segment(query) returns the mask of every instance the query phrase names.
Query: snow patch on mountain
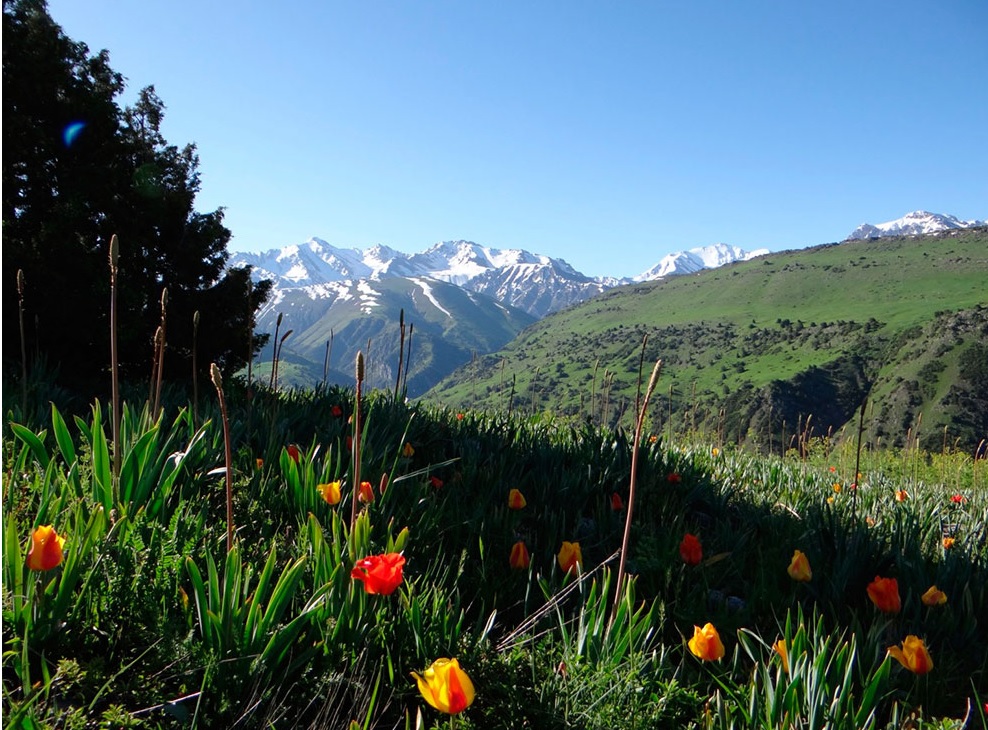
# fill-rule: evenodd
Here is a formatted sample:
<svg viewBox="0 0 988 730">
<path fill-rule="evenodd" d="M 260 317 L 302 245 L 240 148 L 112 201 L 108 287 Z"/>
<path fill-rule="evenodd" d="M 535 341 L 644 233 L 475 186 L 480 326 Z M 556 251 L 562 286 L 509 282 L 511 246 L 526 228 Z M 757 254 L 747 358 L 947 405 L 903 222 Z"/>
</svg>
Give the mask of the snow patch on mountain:
<svg viewBox="0 0 988 730">
<path fill-rule="evenodd" d="M 973 220 L 965 221 L 951 215 L 938 214 L 920 210 L 911 212 L 898 219 L 873 225 L 866 223 L 859 226 L 850 233 L 846 240 L 855 240 L 895 236 L 932 234 L 950 230 L 955 230 L 988 225 L 986 221 Z"/>
<path fill-rule="evenodd" d="M 452 319 L 453 315 L 441 305 L 434 295 L 432 289 L 427 280 L 420 278 L 410 278 L 411 281 L 419 286 L 423 293 L 433 306 L 445 314 L 448 318 Z"/>
</svg>

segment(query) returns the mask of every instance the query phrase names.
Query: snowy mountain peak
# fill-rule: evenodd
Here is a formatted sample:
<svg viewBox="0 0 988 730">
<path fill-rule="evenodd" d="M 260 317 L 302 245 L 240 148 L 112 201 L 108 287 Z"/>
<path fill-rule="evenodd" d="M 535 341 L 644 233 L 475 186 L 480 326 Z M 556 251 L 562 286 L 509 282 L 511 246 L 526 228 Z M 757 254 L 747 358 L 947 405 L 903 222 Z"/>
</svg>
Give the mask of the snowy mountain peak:
<svg viewBox="0 0 988 730">
<path fill-rule="evenodd" d="M 859 226 L 849 234 L 846 240 L 856 240 L 892 236 L 933 234 L 948 230 L 954 230 L 987 225 L 986 221 L 971 220 L 965 221 L 951 215 L 938 214 L 920 210 L 909 213 L 898 219 L 874 225 L 866 223 Z"/>
<path fill-rule="evenodd" d="M 745 261 L 755 257 L 769 253 L 768 249 L 759 249 L 749 252 L 737 247 L 722 243 L 695 248 L 667 255 L 647 271 L 633 278 L 637 282 L 656 280 L 668 276 L 694 273 L 703 269 L 714 268 L 739 261 Z"/>
</svg>

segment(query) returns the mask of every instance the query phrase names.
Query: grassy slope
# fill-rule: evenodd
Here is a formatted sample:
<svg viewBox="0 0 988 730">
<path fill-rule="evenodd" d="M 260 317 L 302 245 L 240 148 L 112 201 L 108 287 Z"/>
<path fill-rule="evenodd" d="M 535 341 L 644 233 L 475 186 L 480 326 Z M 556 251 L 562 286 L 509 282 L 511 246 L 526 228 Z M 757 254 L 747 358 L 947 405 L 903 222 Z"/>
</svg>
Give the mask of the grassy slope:
<svg viewBox="0 0 988 730">
<path fill-rule="evenodd" d="M 734 395 L 749 400 L 774 381 L 790 381 L 814 367 L 866 353 L 869 361 L 861 366 L 867 380 L 875 383 L 875 395 L 890 403 L 930 356 L 927 340 L 953 324 L 942 317 L 937 326 L 927 328 L 940 312 L 955 312 L 988 305 L 988 231 L 981 229 L 949 235 L 850 242 L 764 256 L 755 260 L 694 275 L 620 288 L 540 321 L 499 352 L 458 371 L 429 393 L 435 399 L 455 406 L 506 407 L 585 414 L 611 421 L 634 406 L 642 339 L 647 334 L 646 366 L 660 356 L 665 362 L 659 393 L 672 393 L 672 414 L 681 424 L 693 411 L 716 427 L 719 410 Z M 983 341 L 983 313 L 954 336 L 951 349 L 939 353 L 946 366 L 928 386 L 920 404 L 892 408 L 897 422 L 927 411 L 927 424 L 934 415 L 929 405 L 949 390 L 959 353 L 973 342 Z M 915 353 L 912 359 L 896 360 L 903 348 Z"/>
</svg>

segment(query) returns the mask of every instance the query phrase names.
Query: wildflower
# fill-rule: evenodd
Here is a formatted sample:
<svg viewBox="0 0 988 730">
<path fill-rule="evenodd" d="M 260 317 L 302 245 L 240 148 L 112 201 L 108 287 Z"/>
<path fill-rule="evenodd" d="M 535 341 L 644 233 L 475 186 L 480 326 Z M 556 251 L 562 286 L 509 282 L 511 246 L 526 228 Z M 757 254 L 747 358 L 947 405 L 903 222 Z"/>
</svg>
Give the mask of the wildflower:
<svg viewBox="0 0 988 730">
<path fill-rule="evenodd" d="M 712 452 L 711 452 L 713 457 L 717 457 L 720 453 L 720 449 L 717 447 L 713 447 Z"/>
<path fill-rule="evenodd" d="M 395 591 L 403 579 L 403 566 L 406 560 L 400 553 L 387 553 L 379 555 L 368 556 L 358 561 L 351 572 L 351 579 L 362 581 L 367 594 L 388 595 Z"/>
<path fill-rule="evenodd" d="M 833 485 L 833 491 L 836 493 L 840 493 L 842 490 L 842 486 L 839 482 L 835 482 Z"/>
<path fill-rule="evenodd" d="M 835 502 L 835 498 L 833 496 L 829 496 L 826 500 L 828 504 L 832 504 Z"/>
<path fill-rule="evenodd" d="M 527 569 L 530 564 L 530 556 L 524 541 L 519 540 L 512 547 L 509 559 L 510 566 L 514 569 Z"/>
<path fill-rule="evenodd" d="M 703 555 L 701 542 L 696 536 L 690 533 L 686 533 L 680 543 L 679 550 L 682 560 L 688 565 L 694 566 L 699 564 L 702 560 Z"/>
<path fill-rule="evenodd" d="M 932 585 L 921 597 L 922 603 L 927 606 L 932 606 L 941 605 L 947 602 L 947 597 L 945 593 L 938 589 L 936 585 Z"/>
<path fill-rule="evenodd" d="M 898 588 L 897 580 L 894 578 L 885 578 L 877 576 L 867 587 L 867 594 L 876 607 L 881 611 L 885 613 L 898 613 L 901 609 L 901 601 Z"/>
<path fill-rule="evenodd" d="M 788 567 L 788 573 L 793 580 L 800 582 L 806 582 L 812 579 L 812 571 L 808 559 L 805 554 L 799 550 L 795 550 L 791 561 Z"/>
<path fill-rule="evenodd" d="M 789 672 L 789 664 L 787 647 L 784 639 L 779 639 L 773 646 L 773 648 L 780 657 L 783 669 L 788 674 Z"/>
<path fill-rule="evenodd" d="M 933 662 L 927 650 L 923 641 L 914 635 L 907 635 L 901 647 L 893 646 L 888 648 L 887 652 L 907 669 L 916 674 L 927 674 L 933 667 Z"/>
<path fill-rule="evenodd" d="M 562 545 L 558 554 L 557 559 L 559 566 L 564 573 L 578 572 L 582 567 L 582 554 L 579 542 L 573 542 L 563 541 Z"/>
<path fill-rule="evenodd" d="M 456 414 L 456 418 L 458 421 L 462 421 L 464 418 L 464 414 L 461 412 Z"/>
<path fill-rule="evenodd" d="M 31 535 L 32 543 L 27 556 L 26 563 L 28 569 L 39 571 L 48 571 L 58 566 L 63 560 L 63 548 L 65 539 L 57 534 L 52 525 L 44 525 L 36 528 Z"/>
<path fill-rule="evenodd" d="M 874 527 L 876 523 L 876 521 L 870 516 L 866 516 L 866 520 L 865 520 L 868 527 Z"/>
<path fill-rule="evenodd" d="M 342 408 L 338 405 L 334 404 L 331 408 L 331 416 L 338 418 L 342 416 L 343 412 Z"/>
<path fill-rule="evenodd" d="M 367 481 L 362 481 L 359 486 L 358 495 L 358 499 L 365 504 L 368 504 L 374 501 L 375 497 L 372 485 Z"/>
<path fill-rule="evenodd" d="M 621 496 L 618 492 L 613 492 L 610 498 L 610 503 L 612 511 L 619 511 L 623 509 L 624 505 L 623 500 Z"/>
<path fill-rule="evenodd" d="M 649 436 L 649 442 L 650 444 L 654 444 L 658 442 L 658 436 L 654 434 Z"/>
<path fill-rule="evenodd" d="M 958 505 L 965 501 L 965 497 L 960 494 L 955 494 L 950 497 L 951 503 Z"/>
<path fill-rule="evenodd" d="M 323 499 L 330 505 L 337 505 L 341 500 L 341 481 L 332 481 L 334 482 L 316 485 Z"/>
<path fill-rule="evenodd" d="M 725 650 L 718 633 L 714 626 L 708 622 L 702 629 L 698 626 L 694 626 L 694 637 L 688 641 L 688 646 L 691 652 L 700 659 L 706 661 L 712 661 L 721 659 L 724 656 Z"/>
<path fill-rule="evenodd" d="M 829 472 L 831 473 L 835 473 L 836 471 L 836 467 L 834 466 L 830 466 L 829 468 Z"/>
<path fill-rule="evenodd" d="M 508 507 L 513 510 L 518 510 L 522 509 L 527 505 L 527 501 L 519 489 L 513 488 L 509 491 L 508 500 Z"/>
<path fill-rule="evenodd" d="M 944 549 L 947 550 L 953 547 L 955 543 L 955 538 L 947 536 L 943 538 L 942 543 Z"/>
<path fill-rule="evenodd" d="M 403 447 L 402 453 L 405 458 L 410 458 L 414 455 L 415 451 L 414 447 L 410 443 L 406 442 Z"/>
<path fill-rule="evenodd" d="M 420 692 L 425 700 L 435 709 L 448 714 L 456 714 L 464 710 L 474 701 L 475 689 L 468 675 L 460 668 L 457 659 L 439 658 L 421 675 L 414 672 L 410 673 L 416 680 Z"/>
<path fill-rule="evenodd" d="M 672 472 L 667 475 L 667 482 L 670 484 L 676 485 L 680 484 L 682 480 L 681 475 L 677 472 Z"/>
<path fill-rule="evenodd" d="M 430 477 L 430 483 L 432 487 L 438 489 L 442 487 L 444 483 L 441 479 L 434 475 Z"/>
<path fill-rule="evenodd" d="M 896 502 L 902 503 L 906 501 L 909 497 L 908 493 L 905 489 L 900 489 L 895 492 L 895 496 Z"/>
<path fill-rule="evenodd" d="M 297 445 L 291 444 L 287 446 L 286 450 L 289 457 L 292 460 L 297 464 L 300 463 L 301 453 Z"/>
<path fill-rule="evenodd" d="M 255 462 L 257 470 L 261 470 L 263 468 L 264 464 L 264 460 L 261 458 L 256 458 Z"/>
</svg>

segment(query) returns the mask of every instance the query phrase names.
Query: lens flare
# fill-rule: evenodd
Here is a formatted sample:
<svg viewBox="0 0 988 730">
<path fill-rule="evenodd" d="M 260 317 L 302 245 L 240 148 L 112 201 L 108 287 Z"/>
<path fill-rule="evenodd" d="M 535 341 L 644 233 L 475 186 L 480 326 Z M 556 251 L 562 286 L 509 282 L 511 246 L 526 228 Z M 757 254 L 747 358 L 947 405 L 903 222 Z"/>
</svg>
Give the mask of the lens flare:
<svg viewBox="0 0 988 730">
<path fill-rule="evenodd" d="M 86 126 L 86 123 L 81 121 L 75 121 L 66 126 L 63 132 L 63 140 L 66 147 L 71 147 Z"/>
</svg>

